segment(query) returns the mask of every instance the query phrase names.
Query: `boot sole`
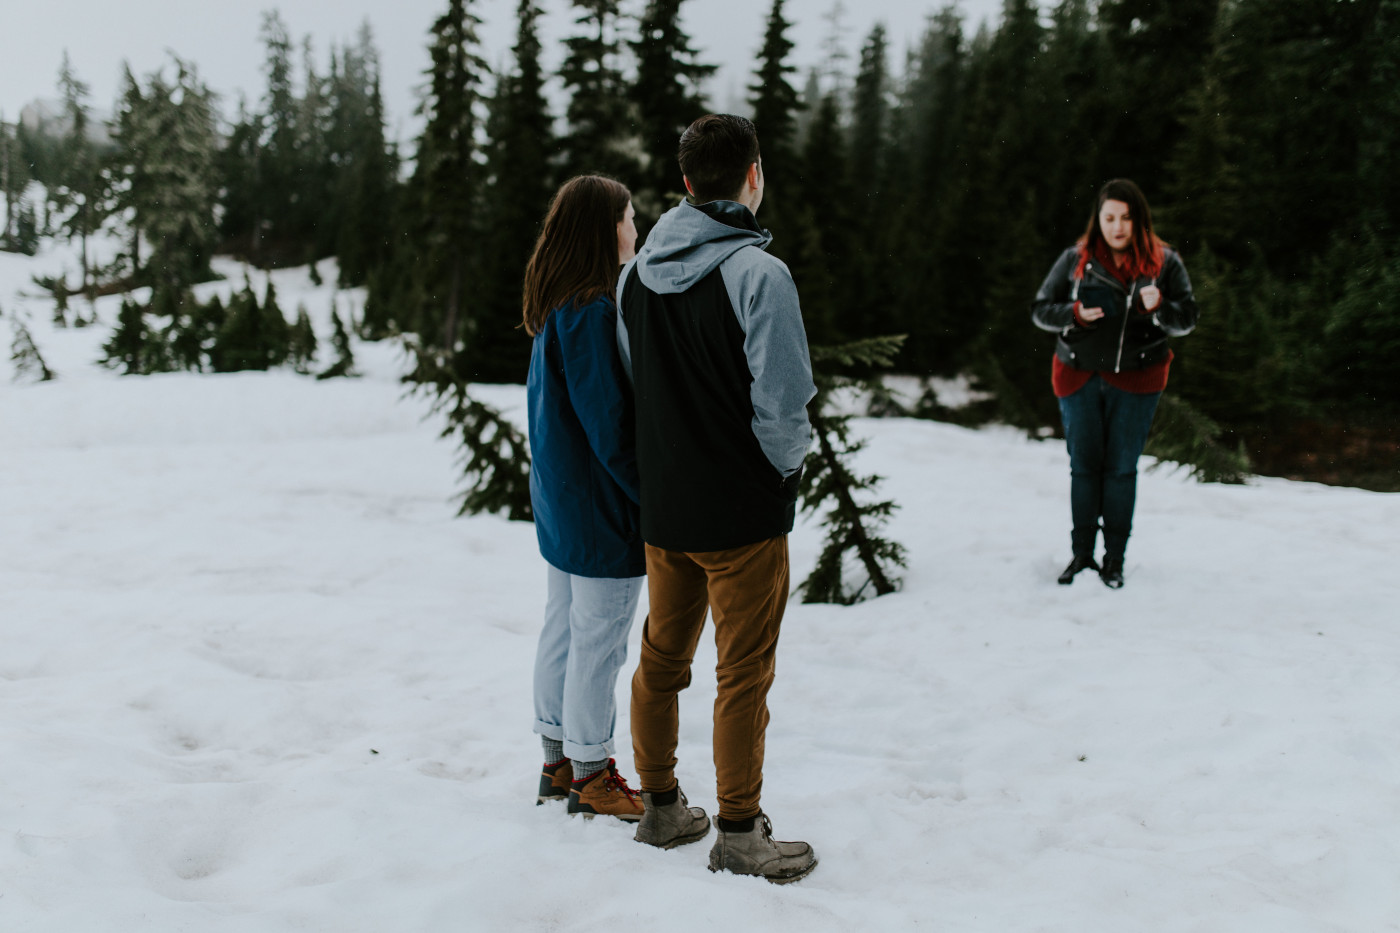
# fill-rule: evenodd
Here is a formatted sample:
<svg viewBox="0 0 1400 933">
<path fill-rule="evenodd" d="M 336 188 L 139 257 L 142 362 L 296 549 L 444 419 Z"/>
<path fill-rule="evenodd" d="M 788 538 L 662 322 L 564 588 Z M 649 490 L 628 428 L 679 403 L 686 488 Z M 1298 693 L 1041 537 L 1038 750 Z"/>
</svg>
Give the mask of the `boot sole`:
<svg viewBox="0 0 1400 933">
<path fill-rule="evenodd" d="M 667 850 L 702 840 L 709 834 L 711 827 L 707 820 L 704 830 L 687 835 L 676 837 L 664 843 L 656 843 L 634 838 L 638 843 L 649 845 L 660 849 Z"/>
<path fill-rule="evenodd" d="M 549 802 L 563 801 L 567 803 L 567 795 L 560 796 L 540 795 L 537 798 L 537 805 L 542 805 Z"/>
<path fill-rule="evenodd" d="M 809 875 L 817 867 L 818 861 L 815 857 L 812 862 L 797 872 L 783 875 L 767 875 L 759 873 L 742 873 L 734 872 L 729 869 L 709 865 L 709 870 L 714 873 L 727 872 L 738 877 L 752 877 L 761 878 L 773 884 L 788 884 L 801 880 Z"/>
<path fill-rule="evenodd" d="M 576 816 L 580 816 L 587 820 L 590 820 L 600 816 L 605 817 L 611 817 L 623 822 L 635 823 L 641 820 L 641 815 L 632 815 L 612 814 L 584 811 L 570 811 L 568 815 L 572 817 Z"/>
</svg>

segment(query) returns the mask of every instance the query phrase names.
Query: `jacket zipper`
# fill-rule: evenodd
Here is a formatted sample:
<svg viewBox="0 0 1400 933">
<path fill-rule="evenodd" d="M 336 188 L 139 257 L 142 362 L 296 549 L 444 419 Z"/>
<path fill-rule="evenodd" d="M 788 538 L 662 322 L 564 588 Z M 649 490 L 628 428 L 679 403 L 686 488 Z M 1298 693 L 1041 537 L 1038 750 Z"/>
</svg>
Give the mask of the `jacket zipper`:
<svg viewBox="0 0 1400 933">
<path fill-rule="evenodd" d="M 1136 282 L 1134 282 L 1125 302 L 1124 314 L 1114 372 L 1117 373 L 1121 371 L 1121 365 L 1126 335 L 1126 327 L 1129 316 L 1131 313 L 1133 298 L 1136 290 Z"/>
<path fill-rule="evenodd" d="M 1136 290 L 1137 284 L 1135 280 L 1126 296 L 1125 300 L 1123 321 L 1121 326 L 1119 343 L 1113 372 L 1117 373 L 1121 372 L 1121 366 L 1126 336 L 1126 328 Z M 1104 276 L 1096 272 L 1091 264 L 1086 264 L 1086 270 L 1101 281 L 1121 291 L 1122 287 L 1121 283 Z"/>
</svg>

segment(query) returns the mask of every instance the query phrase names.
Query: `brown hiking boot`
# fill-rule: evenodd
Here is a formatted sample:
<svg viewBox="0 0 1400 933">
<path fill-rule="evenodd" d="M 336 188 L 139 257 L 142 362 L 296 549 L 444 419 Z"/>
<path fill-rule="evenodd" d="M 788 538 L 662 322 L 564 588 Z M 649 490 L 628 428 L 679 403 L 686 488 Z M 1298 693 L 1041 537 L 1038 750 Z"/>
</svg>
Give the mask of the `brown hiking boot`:
<svg viewBox="0 0 1400 933">
<path fill-rule="evenodd" d="M 614 760 L 610 758 L 606 767 L 585 780 L 571 782 L 567 807 L 569 815 L 582 814 L 588 819 L 596 815 L 610 815 L 629 822 L 639 821 L 643 814 L 643 805 L 638 792 L 628 787 L 625 780 L 616 770 Z"/>
<path fill-rule="evenodd" d="M 571 759 L 565 758 L 557 762 L 544 764 L 541 775 L 537 805 L 541 805 L 547 801 L 560 800 L 568 800 L 573 775 Z"/>
</svg>

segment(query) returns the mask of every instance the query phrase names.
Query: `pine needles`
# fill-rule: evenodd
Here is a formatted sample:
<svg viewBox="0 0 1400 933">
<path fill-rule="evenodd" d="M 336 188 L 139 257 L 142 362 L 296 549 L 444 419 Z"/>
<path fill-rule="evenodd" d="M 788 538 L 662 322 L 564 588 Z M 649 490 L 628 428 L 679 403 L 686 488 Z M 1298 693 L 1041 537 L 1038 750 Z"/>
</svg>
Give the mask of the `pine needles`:
<svg viewBox="0 0 1400 933">
<path fill-rule="evenodd" d="M 814 570 L 797 589 L 805 603 L 823 602 L 849 605 L 867 598 L 870 590 L 878 597 L 895 591 L 901 582 L 892 569 L 906 566 L 904 547 L 878 534 L 897 506 L 892 500 L 861 502 L 884 479 L 878 475 L 857 476 L 849 465 L 852 458 L 864 448 L 864 440 L 851 440 L 848 423 L 851 416 L 829 411 L 832 392 L 844 388 L 868 388 L 874 377 L 848 374 L 851 369 L 865 371 L 888 366 L 904 340 L 904 335 L 872 338 L 832 347 L 811 348 L 817 394 L 807 408 L 816 444 L 808 456 L 801 494 L 803 512 L 814 513 L 828 505 L 824 518 L 826 538 Z M 857 580 L 848 580 L 848 570 L 856 570 Z"/>
</svg>

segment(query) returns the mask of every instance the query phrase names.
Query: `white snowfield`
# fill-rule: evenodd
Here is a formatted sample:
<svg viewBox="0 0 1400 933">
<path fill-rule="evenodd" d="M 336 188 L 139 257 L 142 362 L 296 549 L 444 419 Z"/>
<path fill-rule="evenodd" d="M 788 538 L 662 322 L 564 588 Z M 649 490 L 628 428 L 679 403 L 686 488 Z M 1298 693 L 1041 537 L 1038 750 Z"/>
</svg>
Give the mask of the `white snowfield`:
<svg viewBox="0 0 1400 933">
<path fill-rule="evenodd" d="M 802 883 L 783 887 L 706 871 L 709 841 L 664 852 L 636 844 L 622 823 L 568 819 L 562 805 L 535 806 L 540 750 L 532 726 L 530 678 L 545 578 L 531 526 L 491 517 L 455 519 L 456 452 L 396 380 L 403 363 L 390 345 L 354 345 L 364 378 L 320 382 L 288 372 L 120 377 L 93 364 L 116 316 L 117 298 L 99 300 L 100 327 L 56 330 L 28 278 L 72 259 L 0 255 L 0 336 L 23 313 L 58 381 L 14 385 L 7 354 L 0 355 L 0 924 L 3 933 L 398 931 L 973 931 L 1367 933 L 1400 929 L 1400 497 L 1261 478 L 1244 487 L 1203 486 L 1168 468 L 1143 475 L 1125 589 L 1110 592 L 1090 573 L 1064 588 L 1054 578 L 1069 557 L 1068 461 L 1060 443 L 910 420 L 858 420 L 870 443 L 858 466 L 887 476 L 881 491 L 902 506 L 888 529 L 911 556 L 902 592 L 849 608 L 789 604 L 773 692 L 763 802 L 779 838 L 811 841 L 821 865 Z M 681 708 L 680 782 L 693 804 L 715 811 L 710 735 L 714 647 L 704 643 Z M 325 341 L 333 288 L 312 288 L 303 268 L 274 275 L 288 317 L 304 301 Z M 627 701 L 641 618 L 619 689 L 618 764 L 632 777 Z M 793 533 L 794 586 L 815 562 L 821 534 L 809 518 Z M 522 418 L 523 389 L 482 386 L 482 397 Z M 243 271 L 225 266 L 230 279 L 200 293 L 241 286 Z"/>
</svg>

